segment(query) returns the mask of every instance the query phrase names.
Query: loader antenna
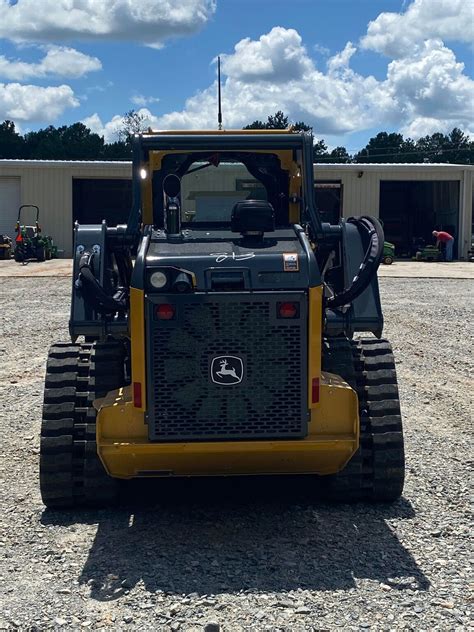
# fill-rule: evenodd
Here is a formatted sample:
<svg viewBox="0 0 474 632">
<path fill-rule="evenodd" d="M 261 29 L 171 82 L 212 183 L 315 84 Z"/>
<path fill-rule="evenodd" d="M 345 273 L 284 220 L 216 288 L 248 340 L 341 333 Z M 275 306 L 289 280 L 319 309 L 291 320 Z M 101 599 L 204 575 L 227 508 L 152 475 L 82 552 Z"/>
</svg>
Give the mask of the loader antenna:
<svg viewBox="0 0 474 632">
<path fill-rule="evenodd" d="M 220 56 L 218 56 L 218 130 L 222 130 L 222 122 L 221 91 L 221 82 L 220 61 Z"/>
</svg>

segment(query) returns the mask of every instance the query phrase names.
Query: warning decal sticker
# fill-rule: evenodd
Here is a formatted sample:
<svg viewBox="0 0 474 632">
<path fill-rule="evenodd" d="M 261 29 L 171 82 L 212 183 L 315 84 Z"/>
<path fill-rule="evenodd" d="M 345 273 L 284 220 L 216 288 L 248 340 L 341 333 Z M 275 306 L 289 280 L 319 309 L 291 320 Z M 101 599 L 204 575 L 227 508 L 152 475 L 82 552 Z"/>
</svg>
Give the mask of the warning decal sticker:
<svg viewBox="0 0 474 632">
<path fill-rule="evenodd" d="M 299 272 L 299 261 L 297 253 L 283 253 L 284 271 L 287 272 Z"/>
</svg>

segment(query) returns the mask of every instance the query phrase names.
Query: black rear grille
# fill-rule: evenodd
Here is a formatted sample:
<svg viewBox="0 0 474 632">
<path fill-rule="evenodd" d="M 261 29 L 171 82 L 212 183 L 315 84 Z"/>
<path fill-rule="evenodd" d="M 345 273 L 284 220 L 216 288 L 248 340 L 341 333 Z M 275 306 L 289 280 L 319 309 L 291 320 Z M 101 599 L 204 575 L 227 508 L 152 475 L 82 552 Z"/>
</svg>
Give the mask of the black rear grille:
<svg viewBox="0 0 474 632">
<path fill-rule="evenodd" d="M 277 294 L 253 294 L 172 296 L 160 297 L 159 302 L 173 303 L 176 307 L 176 318 L 168 321 L 159 321 L 153 316 L 158 299 L 149 298 L 149 341 L 148 419 L 150 439 L 166 441 L 276 438 L 305 436 L 307 429 L 307 328 L 305 294 Z M 276 319 L 277 304 L 283 301 L 299 302 L 299 319 Z M 240 376 L 240 359 L 243 365 L 243 380 L 237 384 L 228 384 Z M 219 375 L 224 360 L 224 375 Z M 227 383 L 213 383 L 212 379 Z"/>
</svg>

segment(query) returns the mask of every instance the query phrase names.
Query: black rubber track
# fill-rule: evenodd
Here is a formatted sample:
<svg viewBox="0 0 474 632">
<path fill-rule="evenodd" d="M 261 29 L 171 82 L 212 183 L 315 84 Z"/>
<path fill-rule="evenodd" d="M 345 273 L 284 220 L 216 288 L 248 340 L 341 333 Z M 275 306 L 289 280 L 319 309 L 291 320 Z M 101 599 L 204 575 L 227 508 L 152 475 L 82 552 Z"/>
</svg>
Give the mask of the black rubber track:
<svg viewBox="0 0 474 632">
<path fill-rule="evenodd" d="M 47 364 L 41 436 L 40 461 L 40 483 L 42 498 L 45 505 L 51 508 L 110 504 L 118 497 L 118 482 L 107 475 L 97 455 L 95 430 L 96 412 L 92 404 L 94 400 L 109 391 L 124 385 L 124 365 L 125 355 L 124 346 L 117 341 L 88 344 L 59 343 L 52 346 L 49 353 Z"/>
<path fill-rule="evenodd" d="M 402 423 L 394 358 L 391 347 L 387 340 L 370 338 L 351 341 L 344 338 L 332 338 L 324 340 L 323 353 L 323 370 L 340 375 L 356 390 L 359 400 L 360 432 L 360 448 L 343 471 L 335 475 L 322 478 L 325 495 L 329 498 L 340 501 L 352 501 L 361 500 L 390 502 L 396 500 L 402 494 L 404 482 L 404 449 Z"/>
</svg>

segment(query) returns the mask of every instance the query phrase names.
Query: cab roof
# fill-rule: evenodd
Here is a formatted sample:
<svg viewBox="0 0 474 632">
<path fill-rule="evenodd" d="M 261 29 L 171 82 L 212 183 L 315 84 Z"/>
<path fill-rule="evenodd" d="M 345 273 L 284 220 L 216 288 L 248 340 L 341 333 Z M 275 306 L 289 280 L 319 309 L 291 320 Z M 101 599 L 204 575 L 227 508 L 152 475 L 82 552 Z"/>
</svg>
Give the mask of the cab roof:
<svg viewBox="0 0 474 632">
<path fill-rule="evenodd" d="M 142 136 L 153 135 L 229 135 L 244 134 L 251 135 L 280 134 L 297 133 L 299 132 L 294 132 L 292 127 L 282 129 L 246 129 L 200 130 L 153 130 L 150 128 L 141 134 Z"/>
</svg>

